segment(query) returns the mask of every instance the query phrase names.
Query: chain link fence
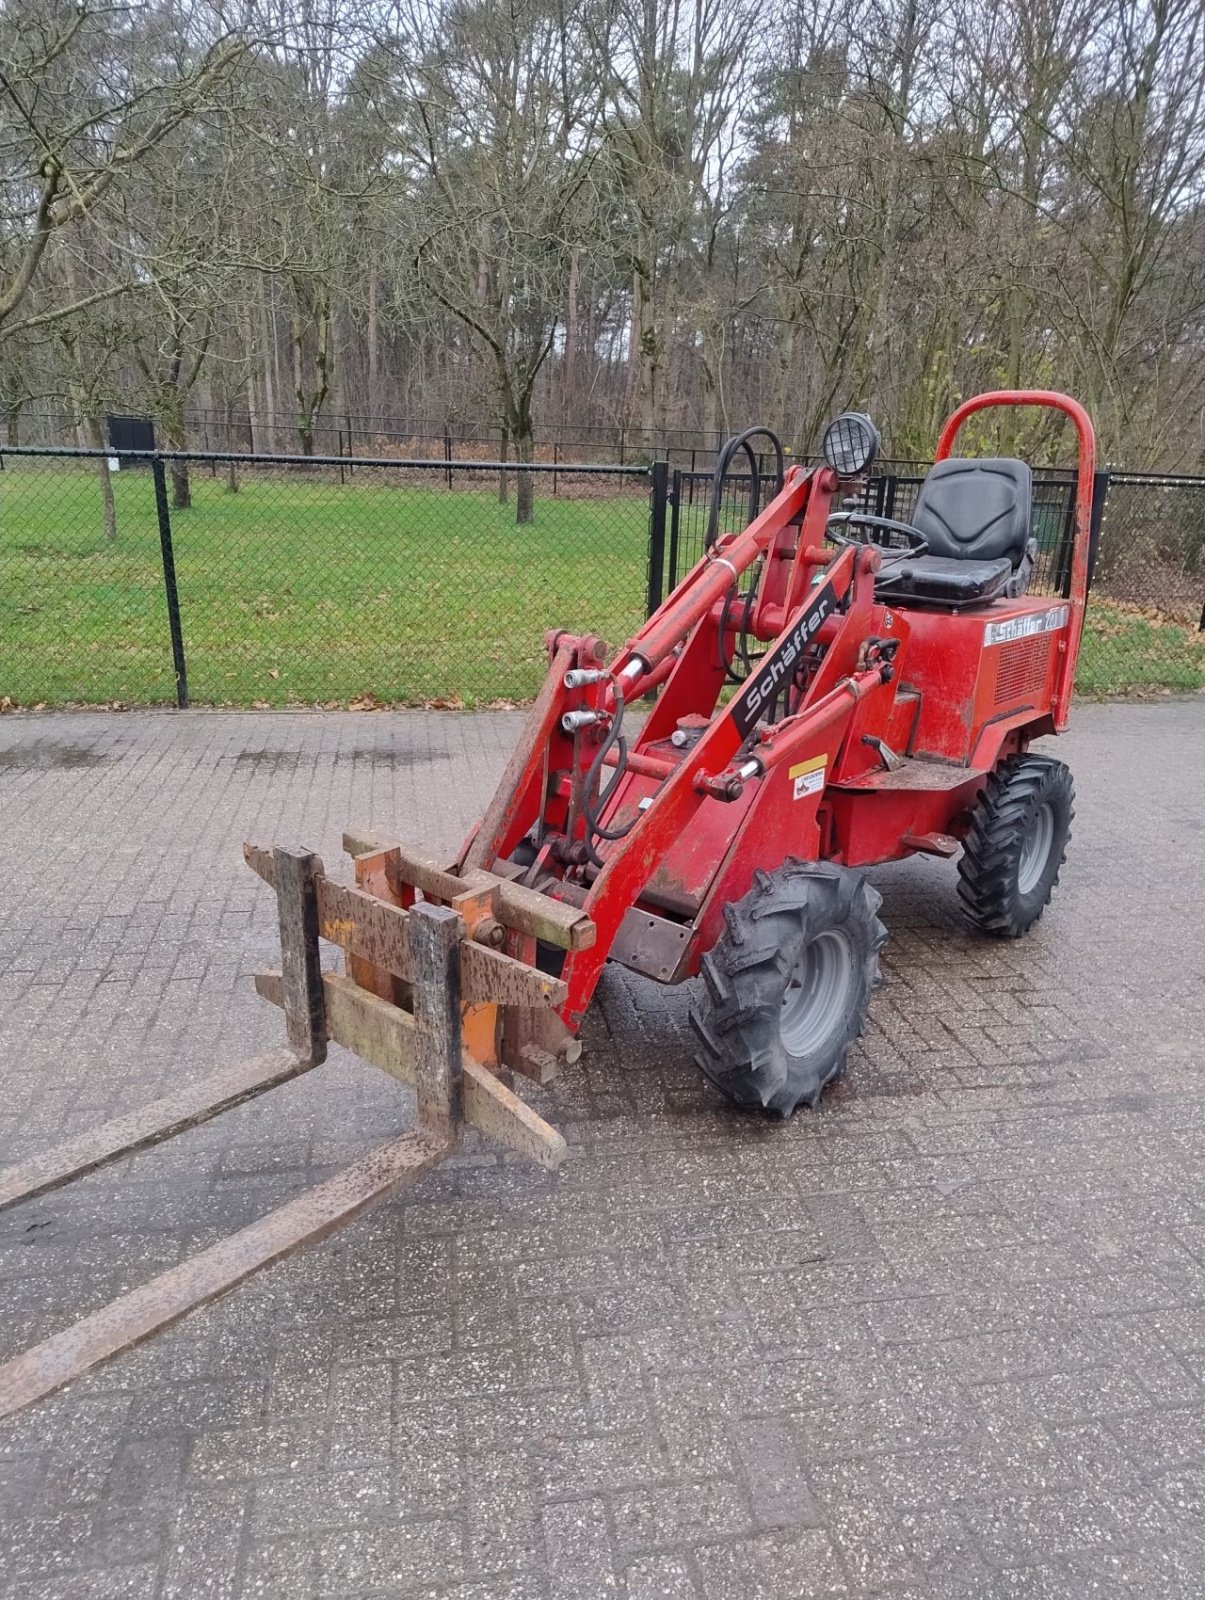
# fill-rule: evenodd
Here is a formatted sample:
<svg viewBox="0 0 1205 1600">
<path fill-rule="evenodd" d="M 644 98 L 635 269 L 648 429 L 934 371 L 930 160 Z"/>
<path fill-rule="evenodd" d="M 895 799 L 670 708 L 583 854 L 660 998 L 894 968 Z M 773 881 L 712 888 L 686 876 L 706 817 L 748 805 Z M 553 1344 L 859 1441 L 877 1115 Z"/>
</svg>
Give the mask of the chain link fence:
<svg viewBox="0 0 1205 1600">
<path fill-rule="evenodd" d="M 1090 695 L 1196 690 L 1205 687 L 1205 478 L 1105 471 L 1097 474 L 1095 486 L 1093 576 L 1077 679 L 1079 692 Z M 1032 532 L 1039 548 L 1029 592 L 1062 596 L 1069 585 L 1074 526 L 1075 472 L 1040 468 L 1033 473 Z M 712 473 L 677 469 L 670 473 L 665 574 L 671 588 L 702 555 L 712 492 Z M 846 506 L 907 521 L 930 462 L 879 461 Z M 744 525 L 751 512 L 749 477 L 731 477 L 725 486 L 719 525 L 724 532 Z M 761 504 L 775 488 L 769 459 L 761 462 Z"/>
<path fill-rule="evenodd" d="M 373 704 L 487 705 L 525 700 L 537 690 L 545 667 L 543 635 L 551 627 L 594 631 L 617 645 L 700 557 L 710 498 L 711 473 L 669 467 L 542 463 L 526 468 L 476 461 L 272 457 L 197 453 L 114 458 L 94 452 L 6 449 L 0 456 L 0 706 L 187 703 L 246 706 Z M 1079 678 L 1081 692 L 1093 694 L 1205 687 L 1205 479 L 1099 474 L 1097 557 Z M 1062 594 L 1069 574 L 1074 474 L 1036 472 L 1033 529 L 1039 548 L 1033 591 Z M 927 469 L 925 463 L 887 462 L 861 486 L 857 504 L 877 514 L 906 519 Z M 749 481 L 733 478 L 726 487 L 719 526 L 742 527 L 749 516 Z M 519 494 L 531 501 L 531 521 L 517 521 Z"/>
<path fill-rule="evenodd" d="M 637 468 L 508 469 L 478 464 L 361 462 L 315 459 L 163 455 L 114 471 L 107 456 L 5 451 L 0 479 L 0 695 L 17 704 L 190 702 L 250 706 L 335 703 L 486 704 L 526 699 L 536 691 L 546 666 L 542 633 L 551 625 L 592 631 L 619 642 L 639 625 L 648 605 L 649 472 Z M 532 499 L 532 521 L 517 523 L 517 497 L 525 491 Z"/>
</svg>

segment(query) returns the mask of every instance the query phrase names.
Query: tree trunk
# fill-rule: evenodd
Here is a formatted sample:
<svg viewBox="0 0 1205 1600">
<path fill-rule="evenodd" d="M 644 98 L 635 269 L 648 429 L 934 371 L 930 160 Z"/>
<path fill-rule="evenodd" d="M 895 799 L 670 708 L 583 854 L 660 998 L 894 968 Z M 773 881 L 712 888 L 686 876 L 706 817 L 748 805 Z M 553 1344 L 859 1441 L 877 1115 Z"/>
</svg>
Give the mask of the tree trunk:
<svg viewBox="0 0 1205 1600">
<path fill-rule="evenodd" d="M 276 361 L 277 356 L 276 347 L 275 321 L 269 312 L 266 276 L 262 272 L 259 276 L 259 306 L 262 366 L 262 378 L 267 430 L 266 447 L 270 453 L 278 447 L 275 433 L 277 408 Z"/>
<path fill-rule="evenodd" d="M 720 416 L 719 372 L 722 359 L 722 347 L 718 328 L 709 308 L 700 319 L 700 360 L 703 395 L 701 423 L 705 435 L 718 437 L 721 431 Z"/>
<path fill-rule="evenodd" d="M 237 470 L 237 464 L 232 455 L 227 464 L 227 479 L 226 484 L 227 492 L 233 495 L 237 493 L 239 488 L 239 482 Z M 233 398 L 228 398 L 226 408 L 227 430 L 228 435 L 232 440 L 234 411 Z M 251 445 L 254 452 L 254 439 Z"/>
<path fill-rule="evenodd" d="M 322 301 L 314 312 L 315 321 L 314 388 L 308 391 L 305 384 L 304 357 L 307 329 L 302 320 L 300 307 L 294 305 L 292 341 L 294 389 L 297 406 L 297 427 L 303 454 L 310 457 L 314 454 L 315 426 L 330 389 L 333 368 L 331 356 L 332 318 L 330 305 Z"/>
<path fill-rule="evenodd" d="M 771 422 L 772 426 L 779 430 L 783 438 L 796 447 L 800 444 L 796 431 L 798 425 L 790 404 L 794 365 L 796 330 L 795 316 L 791 315 L 785 321 L 779 335 L 776 356 Z"/>
<path fill-rule="evenodd" d="M 294 390 L 297 407 L 297 419 L 296 424 L 303 455 L 312 457 L 313 445 L 312 414 L 307 405 L 303 377 L 303 352 L 302 347 L 304 335 L 299 319 L 295 317 L 292 335 L 292 351 Z"/>
<path fill-rule="evenodd" d="M 509 476 L 504 464 L 499 477 L 499 489 L 498 496 L 499 504 L 506 505 L 509 499 Z M 500 436 L 500 461 L 505 464 L 508 459 L 509 443 L 509 430 L 505 420 L 501 423 Z"/>
<path fill-rule="evenodd" d="M 505 424 L 514 444 L 516 461 L 524 467 L 534 461 L 534 430 L 530 392 L 515 398 L 508 380 L 504 379 L 501 384 L 505 414 Z M 534 521 L 534 491 L 533 474 L 529 471 L 521 470 L 516 473 L 516 525 L 527 525 Z"/>
<path fill-rule="evenodd" d="M 257 407 L 257 398 L 255 382 L 252 374 L 248 372 L 246 386 L 246 395 L 248 411 L 248 428 L 250 451 L 255 454 L 265 447 L 263 442 L 265 438 L 263 423 Z M 233 448 L 233 433 L 230 431 L 230 448 Z M 232 417 L 228 423 L 228 430 L 232 430 L 233 422 Z"/>
<path fill-rule="evenodd" d="M 642 433 L 641 452 L 651 456 L 655 448 L 661 401 L 661 386 L 664 351 L 661 336 L 663 325 L 673 325 L 664 304 L 658 306 L 651 279 L 652 268 L 647 272 L 639 265 L 633 276 L 633 337 L 636 342 L 634 353 L 637 366 L 638 425 Z"/>
<path fill-rule="evenodd" d="M 534 521 L 534 488 L 533 473 L 521 470 L 516 476 L 516 525 L 528 525 Z M 516 459 L 521 463 L 531 463 L 534 458 L 534 438 L 530 414 L 528 414 L 525 425 L 515 434 Z"/>
<path fill-rule="evenodd" d="M 111 544 L 117 541 L 117 518 L 111 471 L 108 455 L 101 455 L 96 461 L 102 504 L 104 529 L 106 542 Z M 83 421 L 93 449 L 106 450 L 104 430 L 98 417 L 90 414 Z"/>
<path fill-rule="evenodd" d="M 161 412 L 164 437 L 168 448 L 174 451 L 185 449 L 185 430 L 183 416 L 183 397 L 174 386 L 165 396 Z M 172 488 L 171 507 L 175 510 L 191 509 L 192 504 L 189 462 L 174 460 L 168 464 Z"/>
<path fill-rule="evenodd" d="M 366 330 L 368 375 L 368 408 L 371 419 L 369 432 L 375 434 L 380 418 L 380 270 L 379 253 L 374 243 L 370 251 L 368 281 L 367 325 Z"/>
<path fill-rule="evenodd" d="M 565 346 L 562 367 L 561 404 L 561 421 L 563 429 L 569 418 L 575 411 L 577 380 L 577 355 L 580 336 L 579 321 L 580 263 L 580 247 L 575 246 L 571 253 L 567 295 Z"/>
<path fill-rule="evenodd" d="M 250 306 L 243 296 L 240 301 L 239 318 L 243 355 L 246 367 L 245 395 L 247 410 L 249 445 L 252 454 L 265 448 L 262 416 L 260 412 L 251 355 L 254 345 Z M 234 399 L 230 388 L 223 384 L 226 397 L 227 450 L 234 450 Z"/>
</svg>

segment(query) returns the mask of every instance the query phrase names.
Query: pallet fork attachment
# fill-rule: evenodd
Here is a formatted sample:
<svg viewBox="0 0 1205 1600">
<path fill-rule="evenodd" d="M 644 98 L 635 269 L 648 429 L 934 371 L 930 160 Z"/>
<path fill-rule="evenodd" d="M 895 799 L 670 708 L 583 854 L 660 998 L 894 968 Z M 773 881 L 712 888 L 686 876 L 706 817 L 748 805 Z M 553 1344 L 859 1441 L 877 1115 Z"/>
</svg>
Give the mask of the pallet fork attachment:
<svg viewBox="0 0 1205 1600">
<path fill-rule="evenodd" d="M 0 1366 L 0 1417 L 10 1415 L 216 1299 L 256 1272 L 319 1240 L 410 1184 L 458 1148 L 465 1123 L 547 1169 L 561 1165 L 565 1141 L 496 1076 L 510 1053 L 531 1076 L 549 1076 L 557 1057 L 532 1040 L 556 1044 L 565 985 L 498 947 L 543 937 L 581 948 L 594 937 L 588 917 L 479 871 L 459 879 L 433 862 L 377 839 L 348 836 L 359 888 L 328 880 L 318 856 L 306 851 L 245 845 L 245 860 L 277 892 L 282 968 L 255 976 L 257 992 L 283 1009 L 288 1045 L 232 1066 L 0 1173 L 0 1209 L 51 1191 L 137 1151 L 151 1147 L 320 1066 L 333 1041 L 417 1091 L 417 1126 L 275 1210 Z M 348 976 L 321 970 L 320 938 L 346 951 Z M 484 1060 L 467 1047 L 470 1039 L 485 1041 Z M 576 1044 L 568 1040 L 562 1054 L 571 1060 Z"/>
</svg>

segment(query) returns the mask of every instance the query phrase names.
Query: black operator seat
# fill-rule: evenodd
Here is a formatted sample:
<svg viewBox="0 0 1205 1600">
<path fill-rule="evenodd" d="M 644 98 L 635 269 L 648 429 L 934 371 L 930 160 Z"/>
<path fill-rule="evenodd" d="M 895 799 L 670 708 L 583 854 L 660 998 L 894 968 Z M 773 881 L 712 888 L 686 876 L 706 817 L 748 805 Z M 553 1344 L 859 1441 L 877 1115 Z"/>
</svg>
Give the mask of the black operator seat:
<svg viewBox="0 0 1205 1600">
<path fill-rule="evenodd" d="M 928 605 L 959 609 L 984 605 L 1002 596 L 1015 597 L 1026 591 L 1037 546 L 1031 537 L 1032 476 L 1028 464 L 1012 458 L 947 459 L 935 464 L 925 478 L 909 522 L 928 542 L 927 554 L 888 565 L 875 587 L 879 598 L 903 605 Z"/>
</svg>

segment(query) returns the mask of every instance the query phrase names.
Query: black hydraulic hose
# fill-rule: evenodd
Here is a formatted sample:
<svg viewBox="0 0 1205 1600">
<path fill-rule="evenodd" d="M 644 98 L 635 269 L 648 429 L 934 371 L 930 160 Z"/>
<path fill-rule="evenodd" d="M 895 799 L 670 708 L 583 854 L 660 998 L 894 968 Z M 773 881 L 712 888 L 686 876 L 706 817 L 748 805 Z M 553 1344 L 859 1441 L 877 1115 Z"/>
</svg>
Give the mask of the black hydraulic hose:
<svg viewBox="0 0 1205 1600">
<path fill-rule="evenodd" d="M 710 551 L 718 538 L 724 488 L 734 459 L 739 451 L 743 450 L 750 467 L 750 488 L 748 521 L 753 521 L 759 511 L 761 475 L 758 459 L 750 441 L 759 436 L 767 438 L 773 446 L 776 459 L 776 492 L 781 489 L 785 472 L 784 448 L 778 436 L 769 427 L 758 425 L 728 439 L 720 451 L 713 475 L 711 500 L 704 540 L 704 549 Z"/>
<path fill-rule="evenodd" d="M 614 692 L 615 710 L 610 729 L 600 746 L 588 770 L 583 792 L 583 809 L 587 825 L 586 848 L 593 864 L 601 868 L 604 863 L 592 846 L 591 840 L 596 838 L 611 842 L 624 838 L 634 827 L 640 813 L 620 829 L 605 829 L 599 820 L 601 814 L 625 771 L 627 759 L 627 744 L 620 733 L 625 705 L 622 693 L 616 685 Z M 599 794 L 596 804 L 592 804 L 591 797 L 599 780 L 606 755 L 614 746 L 618 746 L 618 756 L 614 774 Z"/>
<path fill-rule="evenodd" d="M 712 551 L 718 536 L 724 491 L 732 464 L 738 453 L 742 450 L 749 464 L 750 482 L 747 522 L 753 522 L 760 508 L 762 478 L 758 458 L 751 441 L 760 436 L 767 438 L 773 446 L 776 459 L 775 493 L 781 490 L 785 471 L 784 452 L 781 440 L 770 428 L 758 425 L 750 428 L 726 441 L 719 454 L 713 475 L 711 498 L 704 540 L 705 551 Z M 725 599 L 721 623 L 721 649 L 726 681 L 737 686 L 745 681 L 764 652 L 752 652 L 749 647 L 749 624 L 758 586 L 754 580 L 746 594 L 738 595 L 735 586 Z M 733 656 L 729 656 L 726 640 L 729 611 L 734 597 L 743 600 L 743 611 Z M 744 670 L 736 670 L 737 659 Z"/>
<path fill-rule="evenodd" d="M 726 681 L 737 686 L 745 682 L 759 660 L 763 658 L 765 651 L 752 652 L 748 646 L 749 626 L 757 590 L 755 582 L 746 593 L 739 593 L 734 585 L 728 591 L 723 604 L 720 623 L 720 642 Z M 732 656 L 728 654 L 727 645 L 729 613 L 734 600 L 742 601 L 743 609 Z M 735 669 L 738 658 L 744 669 L 743 673 Z"/>
</svg>

